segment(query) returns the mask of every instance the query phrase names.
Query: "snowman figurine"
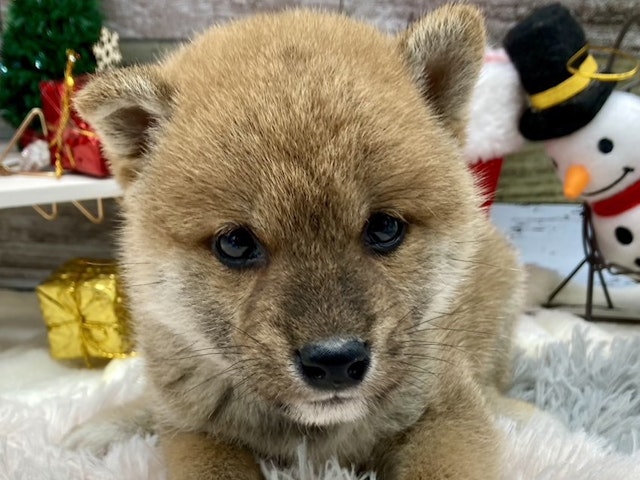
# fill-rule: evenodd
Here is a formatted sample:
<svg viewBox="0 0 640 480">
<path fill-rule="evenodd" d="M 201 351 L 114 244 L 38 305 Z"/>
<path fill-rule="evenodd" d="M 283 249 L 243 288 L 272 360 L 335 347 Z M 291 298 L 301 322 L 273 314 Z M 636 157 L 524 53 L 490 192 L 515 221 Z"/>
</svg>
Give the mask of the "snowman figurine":
<svg viewBox="0 0 640 480">
<path fill-rule="evenodd" d="M 599 67 L 594 57 L 590 55 L 584 31 L 567 9 L 559 4 L 553 4 L 536 10 L 507 33 L 504 45 L 519 74 L 521 83 L 529 98 L 528 106 L 520 118 L 519 128 L 524 137 L 533 141 L 542 141 L 563 184 L 564 195 L 571 200 L 580 199 L 590 207 L 592 225 L 598 249 L 608 267 L 613 270 L 640 279 L 640 97 L 630 93 L 614 90 L 615 84 L 622 76 L 618 74 L 599 73 Z"/>
</svg>

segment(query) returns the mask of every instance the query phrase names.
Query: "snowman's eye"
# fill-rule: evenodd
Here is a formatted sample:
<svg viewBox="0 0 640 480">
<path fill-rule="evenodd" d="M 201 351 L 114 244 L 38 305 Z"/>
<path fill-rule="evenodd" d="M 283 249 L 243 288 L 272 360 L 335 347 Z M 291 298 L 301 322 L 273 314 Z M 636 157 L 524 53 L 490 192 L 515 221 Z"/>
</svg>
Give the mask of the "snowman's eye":
<svg viewBox="0 0 640 480">
<path fill-rule="evenodd" d="M 606 154 L 610 153 L 613 149 L 614 145 L 612 141 L 607 138 L 603 138 L 599 140 L 598 144 L 598 148 L 602 153 Z"/>
<path fill-rule="evenodd" d="M 558 165 L 556 160 L 552 158 L 550 158 L 550 160 L 554 168 L 557 169 L 558 167 Z"/>
</svg>

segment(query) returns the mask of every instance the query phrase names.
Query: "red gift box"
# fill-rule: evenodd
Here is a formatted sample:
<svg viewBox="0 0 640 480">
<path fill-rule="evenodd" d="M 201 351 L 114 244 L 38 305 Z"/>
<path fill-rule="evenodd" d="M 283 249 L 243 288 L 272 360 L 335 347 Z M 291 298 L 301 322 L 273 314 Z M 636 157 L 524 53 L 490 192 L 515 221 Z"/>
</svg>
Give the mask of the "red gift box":
<svg viewBox="0 0 640 480">
<path fill-rule="evenodd" d="M 111 175 L 108 164 L 102 153 L 99 139 L 88 123 L 81 119 L 75 110 L 69 106 L 68 118 L 65 125 L 61 125 L 67 115 L 63 115 L 64 105 L 65 81 L 44 81 L 40 85 L 42 108 L 49 131 L 48 140 L 53 165 L 59 157 L 63 169 L 98 177 L 106 177 Z M 86 77 L 73 77 L 74 83 L 72 93 L 80 89 L 86 81 Z M 60 136 L 59 128 L 63 129 Z"/>
</svg>

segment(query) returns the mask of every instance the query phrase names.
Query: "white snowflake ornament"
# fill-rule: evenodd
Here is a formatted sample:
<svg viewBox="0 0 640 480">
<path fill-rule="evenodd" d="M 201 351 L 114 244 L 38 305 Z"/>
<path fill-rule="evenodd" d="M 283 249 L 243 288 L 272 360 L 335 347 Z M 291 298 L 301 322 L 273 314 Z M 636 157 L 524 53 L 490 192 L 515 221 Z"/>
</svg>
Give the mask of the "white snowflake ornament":
<svg viewBox="0 0 640 480">
<path fill-rule="evenodd" d="M 102 27 L 99 41 L 93 45 L 92 50 L 97 61 L 96 71 L 100 72 L 119 65 L 122 60 L 122 57 L 119 46 L 119 35 L 116 31 L 111 31 L 105 27 Z"/>
</svg>

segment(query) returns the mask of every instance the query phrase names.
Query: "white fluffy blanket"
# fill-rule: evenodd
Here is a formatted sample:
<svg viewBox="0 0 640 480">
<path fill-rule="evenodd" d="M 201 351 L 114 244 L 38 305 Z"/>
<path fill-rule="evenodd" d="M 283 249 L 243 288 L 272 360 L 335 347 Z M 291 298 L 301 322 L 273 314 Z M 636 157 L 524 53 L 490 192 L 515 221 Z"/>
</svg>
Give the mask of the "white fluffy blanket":
<svg viewBox="0 0 640 480">
<path fill-rule="evenodd" d="M 516 362 L 514 383 L 511 394 L 535 402 L 544 410 L 520 430 L 507 418 L 495 419 L 507 438 L 503 474 L 503 480 L 640 479 L 640 340 L 636 335 L 640 327 L 604 329 L 566 313 L 548 310 L 539 310 L 520 319 L 517 338 L 520 349 Z M 115 360 L 103 370 L 93 371 L 63 367 L 49 358 L 42 338 L 22 341 L 13 347 L 0 350 L 0 479 L 23 480 L 72 480 L 77 479 L 162 480 L 165 476 L 155 437 L 134 436 L 114 446 L 104 458 L 96 458 L 86 451 L 74 452 L 64 450 L 58 445 L 67 431 L 103 408 L 131 399 L 145 387 L 141 374 L 142 359 Z M 292 476 L 286 472 L 268 472 L 269 480 L 300 479 L 348 480 L 355 477 L 331 464 L 322 472 L 309 472 L 302 456 L 300 470 Z"/>
</svg>

